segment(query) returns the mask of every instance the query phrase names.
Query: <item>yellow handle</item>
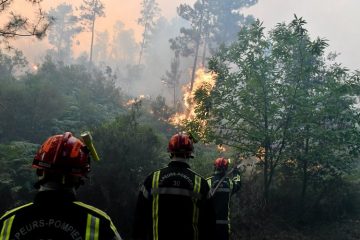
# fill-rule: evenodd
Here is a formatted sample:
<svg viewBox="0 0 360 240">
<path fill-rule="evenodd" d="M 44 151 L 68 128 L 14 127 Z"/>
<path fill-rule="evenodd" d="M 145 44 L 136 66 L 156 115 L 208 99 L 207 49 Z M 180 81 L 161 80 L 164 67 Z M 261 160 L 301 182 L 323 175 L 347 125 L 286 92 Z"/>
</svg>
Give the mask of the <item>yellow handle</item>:
<svg viewBox="0 0 360 240">
<path fill-rule="evenodd" d="M 90 151 L 92 157 L 95 161 L 99 161 L 100 159 L 97 153 L 92 141 L 92 137 L 90 133 L 90 132 L 87 131 L 87 132 L 82 133 L 81 136 L 85 144 L 88 148 Z"/>
</svg>

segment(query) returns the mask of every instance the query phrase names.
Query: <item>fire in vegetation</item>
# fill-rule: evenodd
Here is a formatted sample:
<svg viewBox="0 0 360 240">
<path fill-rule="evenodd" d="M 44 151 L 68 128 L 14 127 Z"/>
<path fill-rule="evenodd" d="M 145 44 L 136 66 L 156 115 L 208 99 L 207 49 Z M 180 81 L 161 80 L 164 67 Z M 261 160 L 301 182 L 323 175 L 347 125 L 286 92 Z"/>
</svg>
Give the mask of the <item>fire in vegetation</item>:
<svg viewBox="0 0 360 240">
<path fill-rule="evenodd" d="M 217 145 L 217 150 L 220 152 L 218 153 L 226 152 L 227 151 L 226 147 L 221 144 L 219 145 Z"/>
<path fill-rule="evenodd" d="M 137 103 L 141 102 L 141 100 L 145 99 L 145 95 L 140 95 L 139 97 L 128 100 L 128 102 L 124 105 L 129 106 L 133 105 L 135 104 L 139 104 Z"/>
<path fill-rule="evenodd" d="M 196 115 L 195 114 L 196 105 L 195 98 L 195 93 L 200 89 L 204 90 L 209 94 L 215 84 L 216 75 L 214 73 L 208 72 L 203 68 L 199 68 L 196 72 L 196 76 L 194 82 L 192 91 L 190 88 L 191 84 L 190 82 L 182 87 L 183 95 L 183 101 L 184 111 L 175 113 L 174 115 L 169 118 L 169 122 L 173 125 L 177 126 L 181 126 L 187 121 L 194 119 Z"/>
</svg>

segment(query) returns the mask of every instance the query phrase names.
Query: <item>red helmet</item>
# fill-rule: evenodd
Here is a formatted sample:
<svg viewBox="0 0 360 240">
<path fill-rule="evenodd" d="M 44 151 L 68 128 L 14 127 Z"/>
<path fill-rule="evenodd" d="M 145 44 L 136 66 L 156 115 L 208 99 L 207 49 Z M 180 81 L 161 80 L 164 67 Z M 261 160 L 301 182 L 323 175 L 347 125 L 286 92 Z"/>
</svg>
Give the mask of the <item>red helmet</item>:
<svg viewBox="0 0 360 240">
<path fill-rule="evenodd" d="M 75 137 L 73 137 L 71 132 L 67 132 L 61 135 L 55 135 L 48 138 L 42 145 L 36 154 L 33 161 L 32 167 L 43 170 L 47 172 L 78 176 L 84 176 L 90 171 L 90 167 L 89 152 L 87 148 L 83 142 Z"/>
<path fill-rule="evenodd" d="M 173 135 L 170 140 L 168 146 L 168 152 L 172 153 L 173 154 L 186 154 L 184 155 L 188 157 L 193 151 L 193 141 L 191 137 L 189 135 L 181 133 L 180 133 Z"/>
<path fill-rule="evenodd" d="M 225 171 L 227 170 L 229 163 L 229 162 L 226 158 L 220 157 L 222 158 L 217 158 L 214 162 L 214 166 L 216 170 Z"/>
</svg>

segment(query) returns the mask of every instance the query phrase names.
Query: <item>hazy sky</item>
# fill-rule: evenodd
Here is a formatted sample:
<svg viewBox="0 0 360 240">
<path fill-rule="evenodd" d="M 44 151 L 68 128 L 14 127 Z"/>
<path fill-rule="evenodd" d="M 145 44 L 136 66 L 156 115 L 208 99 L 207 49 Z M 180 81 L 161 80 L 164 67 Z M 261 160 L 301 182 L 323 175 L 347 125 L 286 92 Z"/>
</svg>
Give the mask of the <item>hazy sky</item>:
<svg viewBox="0 0 360 240">
<path fill-rule="evenodd" d="M 303 17 L 307 22 L 307 28 L 312 37 L 319 37 L 328 39 L 331 51 L 335 51 L 342 54 L 337 59 L 345 66 L 351 69 L 360 69 L 360 26 L 360 0 L 259 0 L 259 3 L 246 11 L 263 21 L 264 25 L 268 30 L 273 27 L 279 22 L 289 22 L 295 13 L 299 17 Z"/>
<path fill-rule="evenodd" d="M 285 21 L 288 22 L 292 19 L 294 14 L 305 19 L 308 23 L 307 28 L 313 38 L 319 36 L 329 40 L 330 50 L 342 53 L 337 60 L 351 69 L 359 69 L 360 49 L 358 45 L 360 42 L 360 13 L 360 0 L 259 0 L 258 4 L 246 10 L 246 13 L 252 14 L 263 22 L 267 31 L 274 27 L 276 23 Z M 102 0 L 106 8 L 106 17 L 98 20 L 97 25 L 97 30 L 102 31 L 107 30 L 111 31 L 115 22 L 119 19 L 125 23 L 127 28 L 133 28 L 138 39 L 140 38 L 142 30 L 137 24 L 137 20 L 140 12 L 140 0 Z M 162 15 L 169 19 L 176 16 L 176 7 L 181 3 L 188 3 L 192 4 L 196 0 L 157 0 L 162 10 Z M 44 0 L 43 4 L 45 8 L 54 7 L 63 2 L 71 3 L 76 6 L 80 6 L 81 0 Z M 86 49 L 89 37 L 83 37 L 83 40 L 77 48 Z M 35 44 L 33 49 L 37 49 L 35 41 L 31 41 Z M 17 0 L 15 3 L 22 2 Z M 74 50 L 79 52 L 79 49 Z"/>
</svg>

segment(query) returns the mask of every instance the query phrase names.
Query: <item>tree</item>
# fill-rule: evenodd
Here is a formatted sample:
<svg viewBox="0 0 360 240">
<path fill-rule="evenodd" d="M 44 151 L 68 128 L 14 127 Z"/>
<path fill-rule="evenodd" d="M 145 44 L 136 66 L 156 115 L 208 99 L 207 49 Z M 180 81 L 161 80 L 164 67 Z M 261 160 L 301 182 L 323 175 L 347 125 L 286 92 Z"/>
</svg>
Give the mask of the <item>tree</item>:
<svg viewBox="0 0 360 240">
<path fill-rule="evenodd" d="M 18 50 L 14 50 L 11 54 L 6 54 L 0 51 L 0 70 L 1 74 L 0 78 L 0 82 L 5 80 L 5 78 L 13 78 L 15 74 L 16 73 L 21 72 L 23 68 L 27 66 L 28 62 L 22 52 Z"/>
<path fill-rule="evenodd" d="M 142 8 L 141 12 L 141 16 L 138 20 L 138 24 L 144 27 L 144 30 L 142 36 L 142 41 L 140 47 L 139 59 L 138 63 L 140 66 L 141 62 L 143 53 L 144 50 L 147 46 L 149 38 L 155 25 L 156 21 L 160 14 L 160 9 L 156 0 L 142 0 L 141 4 Z"/>
<path fill-rule="evenodd" d="M 72 6 L 64 3 L 57 6 L 56 9 L 51 9 L 48 14 L 54 19 L 54 23 L 50 29 L 48 38 L 50 44 L 54 45 L 56 52 L 57 57 L 59 61 L 65 62 L 69 62 L 72 57 L 72 51 L 71 49 L 73 44 L 73 40 L 76 34 L 80 33 L 83 27 L 77 26 L 79 19 L 74 14 L 73 16 L 73 11 Z"/>
<path fill-rule="evenodd" d="M 96 41 L 97 43 L 95 44 L 93 54 L 93 58 L 99 62 L 100 61 L 104 63 L 106 63 L 108 59 L 109 40 L 109 32 L 107 31 L 103 31 L 105 32 L 100 32 L 96 34 Z"/>
<path fill-rule="evenodd" d="M 133 114 L 120 116 L 114 121 L 106 123 L 98 127 L 94 132 L 93 137 L 97 139 L 95 143 L 98 150 L 99 154 L 104 161 L 100 161 L 99 164 L 93 164 L 94 169 L 92 183 L 84 188 L 80 193 L 103 209 L 110 209 L 113 214 L 112 218 L 116 224 L 123 226 L 122 231 L 130 232 L 133 215 L 132 209 L 134 209 L 138 192 L 138 184 L 143 180 L 144 176 L 154 168 L 163 164 L 160 156 L 160 139 L 149 126 L 139 125 Z M 97 194 L 92 194 L 96 188 Z"/>
<path fill-rule="evenodd" d="M 351 166 L 351 161 L 356 155 L 359 128 L 355 125 L 359 120 L 359 116 L 353 108 L 356 94 L 354 90 L 357 83 L 352 81 L 346 69 L 337 64 L 327 65 L 324 55 L 324 51 L 327 45 L 326 41 L 321 39 L 311 40 L 304 26 L 305 20 L 296 17 L 290 24 L 278 24 L 270 33 L 270 37 L 265 37 L 264 29 L 259 21 L 241 30 L 237 41 L 229 46 L 221 48 L 218 54 L 213 57 L 209 64 L 210 70 L 217 74 L 217 83 L 211 94 L 206 95 L 206 91 L 198 91 L 196 98 L 199 104 L 196 109 L 198 119 L 207 120 L 208 125 L 205 132 L 208 139 L 235 147 L 244 156 L 258 156 L 258 165 L 262 167 L 264 196 L 265 202 L 270 201 L 270 192 L 276 169 L 289 161 L 293 160 L 303 166 L 303 170 L 307 174 L 322 161 L 326 161 L 321 165 L 322 171 L 335 167 L 337 162 L 341 162 L 345 166 Z M 193 123 L 192 130 L 199 130 L 199 125 Z M 329 178 L 337 176 L 326 174 Z M 333 137 L 328 137 L 331 131 Z M 307 165 L 312 161 L 312 166 Z"/>
<path fill-rule="evenodd" d="M 101 17 L 105 16 L 104 10 L 104 6 L 101 0 L 83 0 L 83 4 L 80 6 L 81 14 L 81 19 L 83 20 L 83 24 L 86 26 L 87 30 L 91 32 L 90 56 L 89 59 L 90 65 L 92 62 L 93 46 L 95 30 L 95 22 L 97 17 Z"/>
<path fill-rule="evenodd" d="M 120 92 L 116 86 L 111 75 L 110 70 L 106 74 L 94 68 L 90 75 L 85 66 L 79 65 L 68 65 L 54 64 L 48 57 L 45 62 L 41 65 L 36 73 L 22 76 L 15 80 L 13 76 L 7 77 L 0 76 L 0 142 L 17 141 L 27 140 L 33 142 L 40 142 L 50 135 L 67 131 L 72 131 L 76 133 L 82 129 L 89 128 L 101 124 L 102 122 L 110 120 L 123 111 L 121 104 L 122 100 Z"/>
<path fill-rule="evenodd" d="M 173 106 L 175 110 L 177 103 L 177 95 L 176 95 L 181 75 L 180 66 L 180 58 L 179 53 L 175 51 L 175 55 L 171 62 L 170 69 L 170 71 L 166 71 L 165 76 L 162 77 L 162 82 L 172 89 L 173 93 Z"/>
<path fill-rule="evenodd" d="M 202 36 L 208 33 L 203 29 L 205 29 L 204 24 L 205 26 L 206 21 L 205 17 L 208 17 L 207 11 L 208 9 L 206 7 L 209 1 L 203 0 L 199 0 L 194 3 L 194 8 L 187 4 L 181 4 L 177 9 L 178 15 L 190 22 L 191 26 L 190 28 L 181 28 L 180 31 L 181 35 L 174 39 L 170 39 L 171 44 L 171 48 L 176 51 L 180 50 L 181 54 L 185 57 L 192 55 L 194 56 L 192 71 L 191 80 L 190 91 L 192 90 L 195 77 L 195 72 L 197 67 L 198 57 L 200 46 L 202 40 Z"/>
<path fill-rule="evenodd" d="M 117 21 L 114 26 L 114 29 L 113 44 L 111 48 L 110 56 L 114 62 L 119 62 L 123 65 L 130 64 L 134 64 L 135 60 L 135 52 L 136 54 L 138 48 L 138 44 L 135 41 L 134 32 L 132 29 L 128 29 L 130 30 L 124 28 L 125 24 L 120 21 Z"/>
<path fill-rule="evenodd" d="M 10 12 L 9 20 L 2 26 L 0 26 L 0 43 L 4 43 L 10 48 L 8 40 L 20 37 L 34 36 L 40 39 L 44 37 L 47 29 L 51 23 L 52 19 L 47 17 L 43 11 L 40 4 L 43 0 L 26 0 L 33 5 L 33 7 L 37 9 L 37 18 L 32 21 L 31 22 L 30 18 L 14 12 Z M 0 15 L 4 15 L 11 6 L 14 0 L 0 0 Z"/>
<path fill-rule="evenodd" d="M 39 145 L 26 142 L 13 142 L 5 144 L 0 144 L 0 194 L 6 194 L 7 198 L 0 198 L 0 212 L 4 212 L 7 210 L 26 203 L 32 201 L 34 189 L 33 185 L 36 179 L 33 170 L 29 166 Z"/>
<path fill-rule="evenodd" d="M 205 66 L 207 51 L 209 47 L 214 53 L 220 44 L 228 43 L 234 40 L 238 31 L 245 25 L 251 22 L 252 17 L 245 18 L 240 12 L 242 8 L 251 6 L 257 2 L 257 0 L 233 1 L 235 0 L 197 0 L 192 7 L 187 4 L 181 4 L 177 9 L 178 15 L 190 23 L 190 28 L 180 28 L 180 35 L 174 39 L 170 39 L 172 50 L 180 49 L 182 56 L 186 57 L 190 56 L 194 57 L 192 69 L 190 91 L 192 90 L 195 78 L 195 74 L 198 64 L 199 53 L 202 45 L 203 51 L 201 61 L 202 66 Z"/>
<path fill-rule="evenodd" d="M 210 14 L 213 16 L 211 41 L 215 51 L 216 51 L 217 47 L 223 44 L 228 45 L 237 39 L 237 35 L 241 28 L 254 22 L 254 18 L 250 15 L 246 16 L 241 12 L 242 9 L 250 7 L 256 4 L 259 0 L 244 0 L 240 1 L 236 0 L 212 0 L 209 7 Z"/>
</svg>

